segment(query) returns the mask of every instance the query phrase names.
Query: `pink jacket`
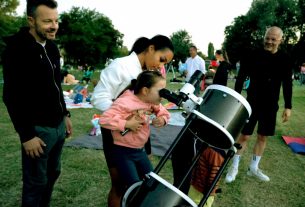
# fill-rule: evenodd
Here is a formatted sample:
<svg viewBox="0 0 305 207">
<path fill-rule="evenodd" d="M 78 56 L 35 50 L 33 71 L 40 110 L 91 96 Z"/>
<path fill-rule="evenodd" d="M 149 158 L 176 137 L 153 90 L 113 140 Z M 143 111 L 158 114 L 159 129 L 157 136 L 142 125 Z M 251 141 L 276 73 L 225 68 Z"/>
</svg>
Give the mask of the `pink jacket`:
<svg viewBox="0 0 305 207">
<path fill-rule="evenodd" d="M 123 136 L 119 133 L 125 130 L 126 120 L 136 112 L 140 111 L 142 112 L 151 111 L 153 108 L 153 113 L 158 117 L 162 116 L 167 124 L 170 117 L 170 114 L 165 107 L 160 104 L 159 105 L 155 105 L 143 102 L 129 90 L 126 90 L 120 97 L 114 101 L 110 108 L 103 113 L 100 118 L 100 123 L 104 128 L 111 129 L 114 142 L 117 145 L 133 148 L 142 148 L 147 141 L 150 134 L 149 119 L 148 115 L 143 116 L 147 121 L 140 130 L 136 132 L 130 131 Z"/>
</svg>

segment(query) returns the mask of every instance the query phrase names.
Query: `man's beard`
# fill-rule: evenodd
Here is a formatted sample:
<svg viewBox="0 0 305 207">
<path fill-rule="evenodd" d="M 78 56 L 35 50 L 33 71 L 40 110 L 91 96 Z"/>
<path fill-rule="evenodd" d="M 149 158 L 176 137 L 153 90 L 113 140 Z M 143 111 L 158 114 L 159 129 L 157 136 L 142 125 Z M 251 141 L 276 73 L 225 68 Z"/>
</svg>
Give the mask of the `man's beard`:
<svg viewBox="0 0 305 207">
<path fill-rule="evenodd" d="M 53 32 L 56 30 L 54 29 L 50 29 L 47 31 L 44 32 L 46 33 L 41 32 L 41 30 L 39 30 L 39 29 L 36 25 L 35 30 L 37 35 L 44 41 L 51 39 L 53 38 L 48 38 L 47 33 L 48 32 Z"/>
</svg>

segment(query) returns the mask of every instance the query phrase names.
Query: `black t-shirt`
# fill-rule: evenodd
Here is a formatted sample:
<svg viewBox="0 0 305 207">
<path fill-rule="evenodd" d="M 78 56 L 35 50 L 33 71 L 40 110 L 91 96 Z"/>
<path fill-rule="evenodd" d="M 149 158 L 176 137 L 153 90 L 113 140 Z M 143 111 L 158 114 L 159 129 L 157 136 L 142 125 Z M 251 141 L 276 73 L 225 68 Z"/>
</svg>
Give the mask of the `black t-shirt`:
<svg viewBox="0 0 305 207">
<path fill-rule="evenodd" d="M 241 92 L 243 85 L 244 80 L 248 77 L 250 78 L 250 85 L 247 91 L 247 99 L 251 105 L 251 107 L 256 107 L 256 106 L 265 108 L 267 110 L 278 109 L 278 104 L 279 96 L 281 85 L 283 85 L 283 92 L 285 103 L 285 108 L 291 108 L 292 86 L 292 62 L 290 59 L 290 57 L 281 51 L 274 54 L 264 50 L 258 50 L 249 54 L 244 58 L 240 62 L 240 70 L 236 82 L 235 89 L 237 92 Z"/>
</svg>

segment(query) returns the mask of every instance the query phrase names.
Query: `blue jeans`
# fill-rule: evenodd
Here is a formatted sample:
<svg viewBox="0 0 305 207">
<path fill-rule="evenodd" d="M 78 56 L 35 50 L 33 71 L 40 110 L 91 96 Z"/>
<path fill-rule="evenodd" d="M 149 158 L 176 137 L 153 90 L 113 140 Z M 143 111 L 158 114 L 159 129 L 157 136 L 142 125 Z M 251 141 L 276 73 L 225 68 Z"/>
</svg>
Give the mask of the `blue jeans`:
<svg viewBox="0 0 305 207">
<path fill-rule="evenodd" d="M 35 129 L 38 135 L 38 137 L 44 141 L 46 145 L 43 149 L 44 153 L 39 156 L 41 157 L 32 158 L 26 154 L 24 149 L 22 146 L 22 160 L 23 182 L 22 203 L 22 207 L 45 207 L 49 206 L 54 185 L 56 181 L 60 174 L 61 165 L 60 161 L 63 147 L 65 139 L 65 125 L 63 121 L 56 127 L 54 128 L 49 127 L 35 126 Z"/>
<path fill-rule="evenodd" d="M 118 169 L 119 175 L 123 180 L 127 186 L 128 187 L 132 185 L 132 184 L 141 180 L 145 177 L 143 176 L 153 170 L 153 168 L 149 160 L 144 148 L 140 149 L 137 149 L 114 145 L 113 150 L 113 159 L 115 163 L 116 168 Z"/>
</svg>

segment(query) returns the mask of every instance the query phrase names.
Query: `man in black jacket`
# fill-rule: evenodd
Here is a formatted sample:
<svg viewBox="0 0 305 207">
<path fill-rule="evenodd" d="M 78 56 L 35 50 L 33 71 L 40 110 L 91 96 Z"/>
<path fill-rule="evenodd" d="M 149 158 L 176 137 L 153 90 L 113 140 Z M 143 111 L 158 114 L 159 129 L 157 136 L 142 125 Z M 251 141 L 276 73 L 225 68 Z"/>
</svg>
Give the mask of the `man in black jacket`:
<svg viewBox="0 0 305 207">
<path fill-rule="evenodd" d="M 263 181 L 268 181 L 271 179 L 261 171 L 258 166 L 266 146 L 268 136 L 273 136 L 275 132 L 276 118 L 279 107 L 278 103 L 281 86 L 283 86 L 283 93 L 285 104 L 282 117 L 284 122 L 288 121 L 291 114 L 292 102 L 292 63 L 288 55 L 279 49 L 279 47 L 282 41 L 283 31 L 278 27 L 273 26 L 267 29 L 264 39 L 264 48 L 247 55 L 247 56 L 240 61 L 240 70 L 236 80 L 235 89 L 239 93 L 242 91 L 243 83 L 248 76 L 250 79 L 250 85 L 247 91 L 247 99 L 250 104 L 252 109 L 252 113 L 241 134 L 237 141 L 243 147 L 233 156 L 232 163 L 225 180 L 229 183 L 234 181 L 237 174 L 240 156 L 245 149 L 248 141 L 254 130 L 257 123 L 258 123 L 256 144 L 255 142 L 253 152 L 253 156 L 247 172 L 247 175 L 255 177 Z"/>
<path fill-rule="evenodd" d="M 55 39 L 56 33 L 58 29 L 58 21 L 57 2 L 50 0 L 28 0 L 27 5 L 27 12 L 29 28 L 21 28 L 18 33 L 5 39 L 6 47 L 3 56 L 3 74 L 4 80 L 3 99 L 14 126 L 19 135 L 22 146 L 22 161 L 23 181 L 22 206 L 49 206 L 53 187 L 60 173 L 60 159 L 66 134 L 71 135 L 72 131 L 72 124 L 70 118 L 70 113 L 67 111 L 63 96 L 61 85 L 60 70 L 60 55 L 57 46 L 51 41 Z"/>
</svg>

